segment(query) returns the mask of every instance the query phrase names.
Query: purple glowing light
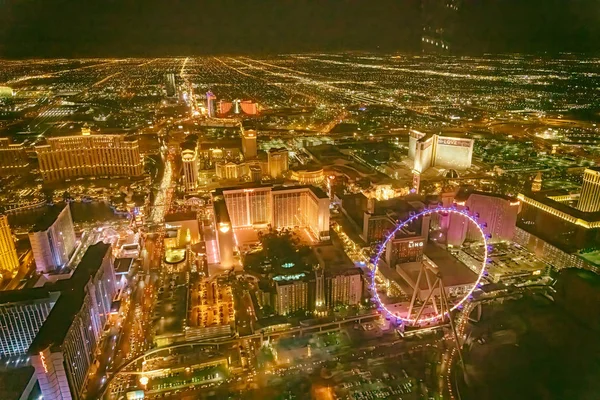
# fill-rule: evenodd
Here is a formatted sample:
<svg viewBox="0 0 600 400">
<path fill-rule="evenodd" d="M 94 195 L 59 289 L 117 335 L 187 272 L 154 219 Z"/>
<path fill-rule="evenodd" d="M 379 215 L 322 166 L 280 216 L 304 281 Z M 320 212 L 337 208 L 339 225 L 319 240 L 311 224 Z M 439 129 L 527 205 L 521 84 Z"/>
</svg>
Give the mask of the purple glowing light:
<svg viewBox="0 0 600 400">
<path fill-rule="evenodd" d="M 418 320 L 412 319 L 408 315 L 405 319 L 388 310 L 379 297 L 375 285 L 375 277 L 380 259 L 389 241 L 394 237 L 397 232 L 415 220 L 423 216 L 435 213 L 451 213 L 465 216 L 468 219 L 478 228 L 484 242 L 484 255 L 481 270 L 476 281 L 467 294 L 456 304 L 452 307 L 450 311 L 455 310 L 462 306 L 464 302 L 472 298 L 472 294 L 479 285 L 484 275 L 486 263 L 491 262 L 488 258 L 488 251 L 491 251 L 491 246 L 488 246 L 487 237 L 484 231 L 484 224 L 477 221 L 479 214 L 473 215 L 463 210 L 458 210 L 451 206 L 450 208 L 444 207 L 440 207 L 424 210 L 419 213 L 412 216 L 403 222 L 400 222 L 385 238 L 383 242 L 376 249 L 376 254 L 373 259 L 374 269 L 371 275 L 371 286 L 373 293 L 373 299 L 377 305 L 378 310 L 385 314 L 386 319 L 397 319 L 408 325 L 415 325 L 432 322 L 443 318 L 447 314 L 439 314 L 432 317 L 422 318 Z"/>
</svg>

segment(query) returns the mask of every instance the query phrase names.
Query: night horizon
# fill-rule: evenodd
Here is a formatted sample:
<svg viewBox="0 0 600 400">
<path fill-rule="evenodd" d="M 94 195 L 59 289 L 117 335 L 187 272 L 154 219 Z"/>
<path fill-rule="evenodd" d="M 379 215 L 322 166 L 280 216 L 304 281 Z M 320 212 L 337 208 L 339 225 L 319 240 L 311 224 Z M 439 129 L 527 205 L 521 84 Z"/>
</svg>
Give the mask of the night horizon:
<svg viewBox="0 0 600 400">
<path fill-rule="evenodd" d="M 393 51 L 413 53 L 420 51 L 421 25 L 427 13 L 418 1 L 383 0 L 374 4 L 357 1 L 329 1 L 314 3 L 303 1 L 281 2 L 269 1 L 258 4 L 239 2 L 172 2 L 150 1 L 138 6 L 133 2 L 108 3 L 104 2 L 47 1 L 35 0 L 30 2 L 4 1 L 4 14 L 0 16 L 0 56 L 6 58 L 143 57 L 230 54 L 257 54 L 324 51 Z M 557 0 L 550 4 L 546 1 L 481 1 L 464 0 L 458 13 L 456 36 L 460 46 L 455 49 L 455 54 L 476 55 L 486 53 L 544 53 L 575 52 L 598 53 L 592 39 L 600 37 L 600 13 L 592 0 L 569 1 Z"/>
</svg>

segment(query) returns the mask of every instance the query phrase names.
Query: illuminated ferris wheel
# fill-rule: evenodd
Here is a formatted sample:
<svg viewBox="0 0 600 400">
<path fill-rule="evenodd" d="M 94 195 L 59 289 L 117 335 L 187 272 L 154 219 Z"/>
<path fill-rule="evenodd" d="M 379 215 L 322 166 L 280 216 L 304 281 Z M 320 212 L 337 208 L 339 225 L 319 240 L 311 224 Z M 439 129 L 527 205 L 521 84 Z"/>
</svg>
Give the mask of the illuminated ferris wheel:
<svg viewBox="0 0 600 400">
<path fill-rule="evenodd" d="M 485 274 L 489 251 L 488 238 L 484 231 L 486 224 L 478 221 L 478 216 L 471 213 L 467 210 L 460 210 L 450 207 L 438 207 L 433 209 L 427 209 L 403 221 L 399 222 L 378 247 L 373 258 L 373 268 L 369 275 L 372 298 L 379 310 L 387 319 L 401 324 L 413 326 L 420 326 L 442 321 L 450 312 L 459 308 L 470 298 Z M 413 275 L 411 292 L 408 300 L 398 304 L 385 304 L 378 291 L 378 271 L 381 258 L 386 251 L 389 242 L 395 238 L 397 233 L 410 224 L 424 217 L 432 214 L 455 215 L 465 218 L 473 224 L 483 241 L 483 256 L 481 265 L 474 265 L 471 269 L 474 273 L 474 278 L 459 295 L 449 296 L 444 272 L 431 263 L 421 262 L 420 267 Z"/>
</svg>

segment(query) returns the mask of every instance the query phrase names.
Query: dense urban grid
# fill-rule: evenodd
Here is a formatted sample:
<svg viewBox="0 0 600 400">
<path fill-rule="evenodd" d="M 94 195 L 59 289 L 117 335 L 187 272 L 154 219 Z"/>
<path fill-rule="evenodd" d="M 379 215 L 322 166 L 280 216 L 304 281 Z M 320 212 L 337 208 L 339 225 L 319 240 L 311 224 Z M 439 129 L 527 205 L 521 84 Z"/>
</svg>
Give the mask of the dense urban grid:
<svg viewBox="0 0 600 400">
<path fill-rule="evenodd" d="M 523 55 L 456 57 L 445 54 L 451 42 L 424 32 L 422 45 L 439 48 L 437 54 L 314 53 L 255 57 L 236 56 L 127 59 L 0 60 L 0 397 L 8 399 L 406 399 L 594 398 L 599 389 L 597 378 L 600 236 L 600 59 L 567 54 L 552 58 Z"/>
</svg>

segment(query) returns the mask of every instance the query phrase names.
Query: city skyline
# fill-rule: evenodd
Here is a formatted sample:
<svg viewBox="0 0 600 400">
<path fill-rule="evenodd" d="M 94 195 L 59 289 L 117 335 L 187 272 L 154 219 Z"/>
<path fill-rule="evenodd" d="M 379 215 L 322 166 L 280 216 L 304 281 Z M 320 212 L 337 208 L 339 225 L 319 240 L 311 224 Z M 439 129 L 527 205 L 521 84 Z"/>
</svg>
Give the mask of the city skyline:
<svg viewBox="0 0 600 400">
<path fill-rule="evenodd" d="M 415 54 L 390 51 L 291 52 L 254 55 L 0 60 L 0 397 L 57 400 L 225 399 L 348 400 L 380 398 L 414 400 L 429 398 L 477 400 L 582 398 L 600 390 L 595 374 L 600 303 L 600 145 L 600 57 L 580 54 L 507 54 L 461 56 L 460 11 L 477 5 L 466 0 L 429 0 L 426 7 L 432 14 L 416 37 Z M 206 34 L 216 35 L 236 23 L 239 6 L 223 26 L 201 25 Z M 174 13 L 181 3 L 169 4 Z"/>
</svg>

